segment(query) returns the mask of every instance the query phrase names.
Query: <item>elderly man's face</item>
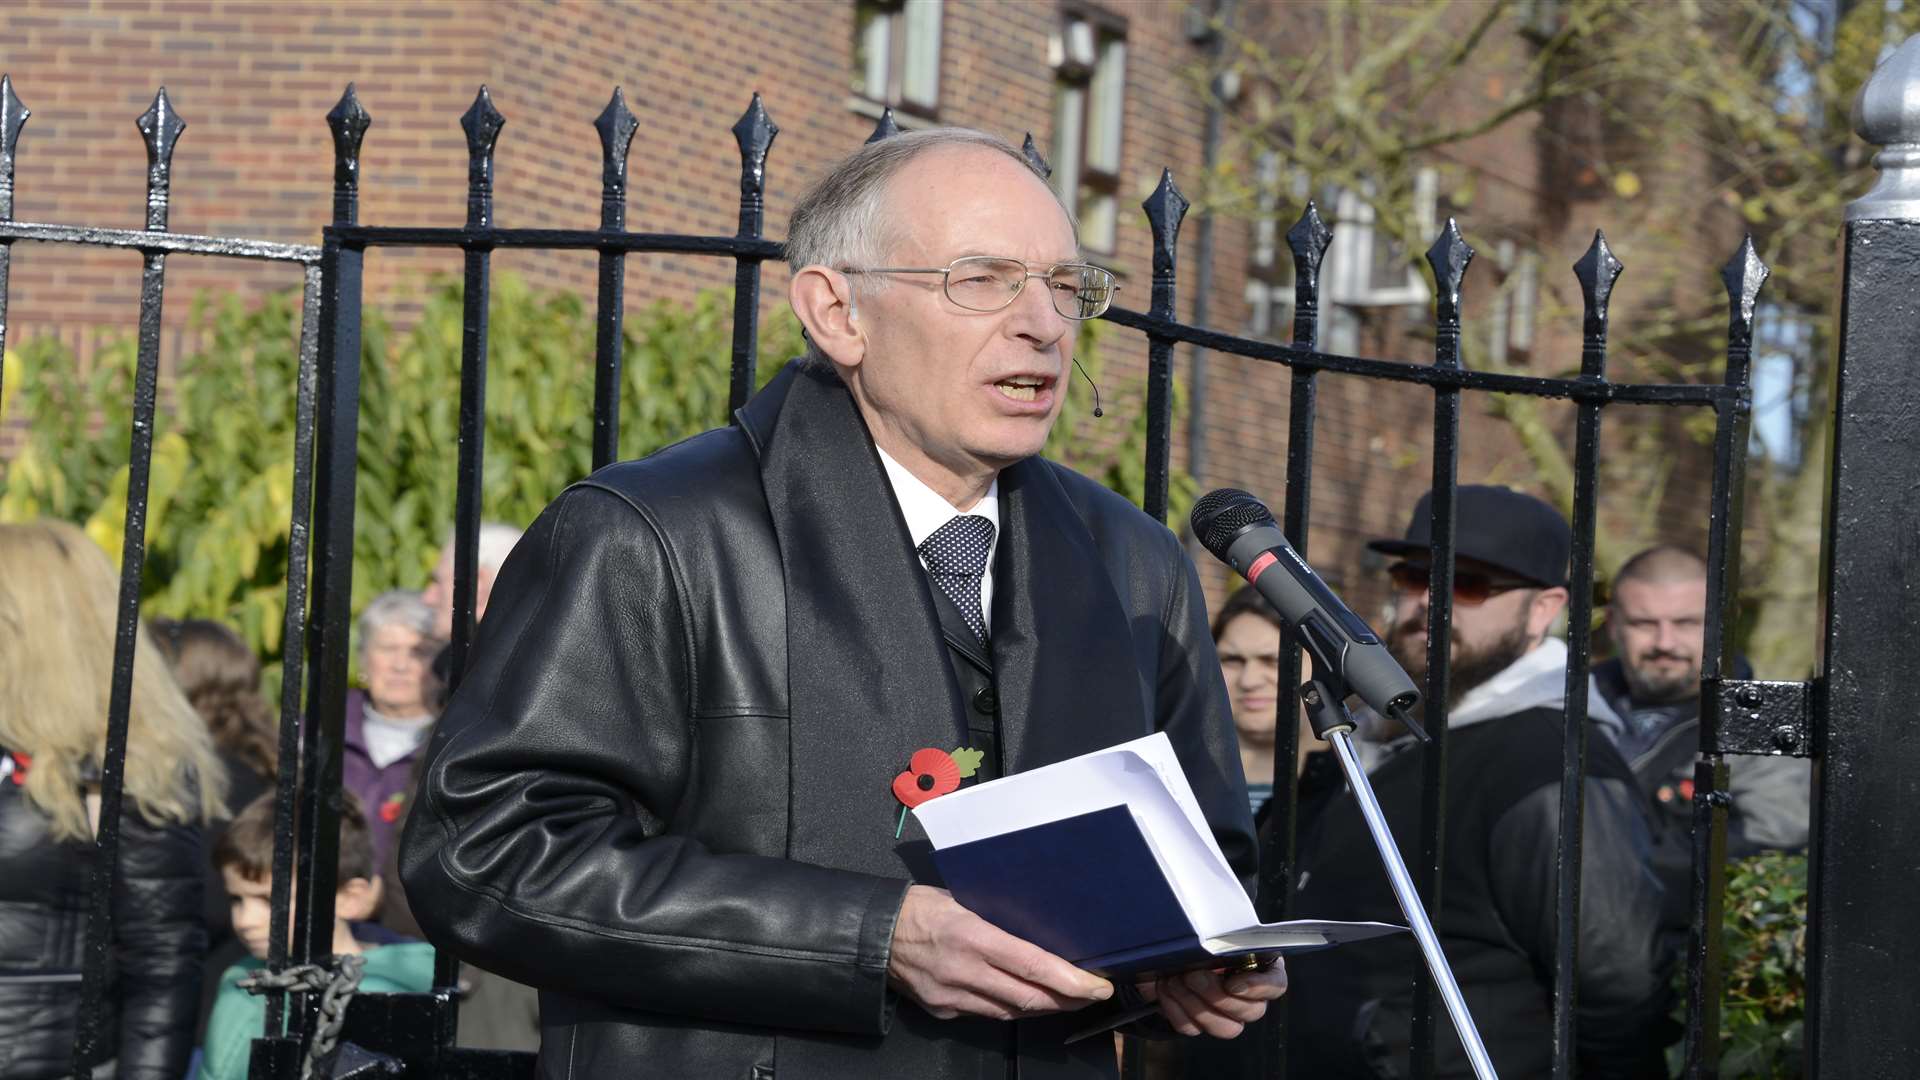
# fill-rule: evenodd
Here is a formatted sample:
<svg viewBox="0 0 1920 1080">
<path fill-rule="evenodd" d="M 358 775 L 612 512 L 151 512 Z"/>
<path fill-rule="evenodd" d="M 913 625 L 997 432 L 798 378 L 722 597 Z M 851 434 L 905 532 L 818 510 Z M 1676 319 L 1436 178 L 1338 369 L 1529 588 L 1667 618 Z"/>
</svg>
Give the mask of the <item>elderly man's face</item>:
<svg viewBox="0 0 1920 1080">
<path fill-rule="evenodd" d="M 428 585 L 421 593 L 421 598 L 433 612 L 435 623 L 435 634 L 442 642 L 451 641 L 454 603 L 454 546 L 450 543 L 442 548 Z M 484 617 L 490 595 L 491 588 L 496 576 L 496 568 L 482 564 L 477 569 L 475 595 L 475 623 Z"/>
<path fill-rule="evenodd" d="M 1706 581 L 1701 580 L 1674 582 L 1623 581 L 1616 588 L 1608 614 L 1608 629 L 1635 700 L 1644 705 L 1681 701 L 1698 693 L 1704 645 L 1704 617 L 1706 606 Z"/>
<path fill-rule="evenodd" d="M 434 613 L 436 635 L 443 640 L 451 640 L 452 634 L 454 552 L 452 543 L 443 547 L 432 573 L 429 585 L 422 591 L 421 598 Z"/>
<path fill-rule="evenodd" d="M 880 446 L 948 497 L 946 478 L 974 479 L 1038 453 L 1062 404 L 1076 325 L 1055 310 L 1043 282 L 1031 279 L 1009 306 L 994 312 L 969 311 L 951 302 L 936 275 L 869 275 L 861 284 L 857 327 L 867 336 L 864 354 L 842 372 Z M 1037 270 L 1078 257 L 1074 234 L 1059 204 L 1038 177 L 999 153 L 972 147 L 929 151 L 893 178 L 886 206 L 897 239 L 884 261 L 886 266 L 941 267 L 968 254 L 1012 257 Z"/>
</svg>

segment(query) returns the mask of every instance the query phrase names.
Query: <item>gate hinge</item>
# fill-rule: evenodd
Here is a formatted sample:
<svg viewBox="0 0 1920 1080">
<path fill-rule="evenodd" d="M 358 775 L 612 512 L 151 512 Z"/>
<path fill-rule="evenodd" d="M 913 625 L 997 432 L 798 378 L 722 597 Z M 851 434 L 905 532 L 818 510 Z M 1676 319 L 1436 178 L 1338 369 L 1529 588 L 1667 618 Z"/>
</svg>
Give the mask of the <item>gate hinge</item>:
<svg viewBox="0 0 1920 1080">
<path fill-rule="evenodd" d="M 1701 753 L 1809 757 L 1813 755 L 1814 716 L 1822 687 L 1814 681 L 1771 681 L 1726 679 L 1702 681 Z"/>
</svg>

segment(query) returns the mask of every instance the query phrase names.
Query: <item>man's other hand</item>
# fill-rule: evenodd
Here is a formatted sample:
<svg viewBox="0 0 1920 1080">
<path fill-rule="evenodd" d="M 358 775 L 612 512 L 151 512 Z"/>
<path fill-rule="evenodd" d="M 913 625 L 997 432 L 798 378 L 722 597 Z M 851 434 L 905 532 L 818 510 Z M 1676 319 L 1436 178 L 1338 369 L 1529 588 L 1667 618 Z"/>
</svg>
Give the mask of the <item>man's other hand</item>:
<svg viewBox="0 0 1920 1080">
<path fill-rule="evenodd" d="M 1078 968 L 1059 957 L 996 928 L 957 903 L 945 889 L 916 885 L 909 887 L 897 918 L 888 966 L 889 982 L 939 1019 L 971 1014 L 1002 1020 L 1076 1009 L 1111 997 L 1115 988 L 1106 980 Z"/>
<path fill-rule="evenodd" d="M 1137 988 L 1146 999 L 1157 1003 L 1164 1018 L 1180 1033 L 1191 1036 L 1203 1034 L 1218 1038 L 1235 1038 L 1245 1027 L 1265 1014 L 1267 1002 L 1281 997 L 1288 987 L 1284 963 L 1276 958 L 1272 968 L 1222 972 L 1198 971 L 1163 976 L 1139 983 Z"/>
</svg>

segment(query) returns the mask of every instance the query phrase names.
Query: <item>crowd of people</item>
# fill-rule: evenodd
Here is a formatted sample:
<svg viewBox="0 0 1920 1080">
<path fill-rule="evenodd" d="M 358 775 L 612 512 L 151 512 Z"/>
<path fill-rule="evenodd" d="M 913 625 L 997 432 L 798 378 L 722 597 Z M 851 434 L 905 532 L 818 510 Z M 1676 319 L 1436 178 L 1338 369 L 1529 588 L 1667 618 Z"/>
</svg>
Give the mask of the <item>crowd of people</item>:
<svg viewBox="0 0 1920 1080">
<path fill-rule="evenodd" d="M 260 662 L 231 629 L 208 620 L 154 620 L 138 640 L 132 700 L 110 1024 L 120 1076 L 241 1078 L 265 1006 L 239 982 L 262 966 L 267 951 L 274 783 L 280 769 L 274 712 L 260 695 Z M 1490 1051 L 1512 1076 L 1549 1071 L 1566 644 L 1552 632 L 1566 605 L 1569 530 L 1557 510 L 1506 487 L 1461 487 L 1454 588 L 1441 904 L 1433 919 Z M 1692 766 L 1699 749 L 1699 686 L 1707 599 L 1705 562 L 1682 547 L 1661 544 L 1633 556 L 1613 574 L 1604 635 L 1612 655 L 1592 665 L 1582 844 L 1578 1052 L 1586 1076 L 1665 1076 L 1661 1049 L 1673 1040 L 1671 983 L 1691 917 Z M 0 895 L 0 1077 L 63 1075 L 74 1037 L 118 580 L 103 552 L 71 525 L 0 525 Z M 362 992 L 427 989 L 433 956 L 399 886 L 396 844 L 443 695 L 452 591 L 450 551 L 424 594 L 390 591 L 369 602 L 356 624 L 361 683 L 348 697 L 334 952 L 365 957 Z M 1292 1074 L 1305 1077 L 1374 1076 L 1408 1053 L 1418 955 L 1410 939 L 1386 939 L 1293 959 Z M 1298 856 L 1293 915 L 1397 922 L 1399 914 L 1339 769 L 1300 716 L 1297 737 Z M 1250 810 L 1264 826 L 1276 780 L 1275 738 L 1283 622 L 1255 591 L 1235 591 L 1210 621 L 1237 733 Z M 1737 758 L 1731 772 L 1728 853 L 1802 848 L 1807 840 L 1809 766 L 1792 758 Z M 1427 667 L 1428 505 L 1421 500 L 1403 537 L 1376 541 L 1396 597 L 1384 638 L 1416 680 Z M 1361 716 L 1372 784 L 1403 847 L 1418 835 L 1422 782 L 1420 744 L 1382 717 Z M 530 1050 L 538 1045 L 538 1007 L 531 990 L 480 969 L 467 969 L 464 1029 L 477 1045 Z M 481 615 L 517 530 L 488 525 L 476 606 Z M 1439 1075 L 1465 1074 L 1464 1052 L 1443 1013 Z"/>
<path fill-rule="evenodd" d="M 1439 908 L 1432 919 L 1482 1037 L 1502 1075 L 1537 1076 L 1550 1073 L 1567 644 L 1552 632 L 1568 601 L 1569 528 L 1560 513 L 1534 497 L 1502 487 L 1466 485 L 1458 493 Z M 1679 545 L 1660 544 L 1632 556 L 1612 575 L 1603 646 L 1613 654 L 1591 665 L 1579 898 L 1577 1056 L 1583 1076 L 1666 1077 L 1664 1049 L 1680 1035 L 1672 1016 L 1673 973 L 1686 945 L 1692 907 L 1693 764 L 1699 751 L 1700 686 L 1707 602 L 1706 562 Z M 1292 958 L 1290 1074 L 1312 1078 L 1404 1075 L 1413 1022 L 1413 974 L 1424 965 L 1411 939 L 1390 937 Z M 1291 915 L 1396 922 L 1401 916 L 1345 779 L 1300 717 L 1297 856 Z M 1250 588 L 1230 597 L 1214 625 L 1253 799 L 1273 767 L 1280 620 Z M 1788 757 L 1739 757 L 1729 764 L 1728 856 L 1806 847 L 1811 764 Z M 1400 664 L 1419 680 L 1428 666 L 1429 497 L 1421 498 L 1404 535 L 1368 545 L 1386 557 L 1395 598 L 1384 637 Z M 1405 858 L 1413 865 L 1422 820 L 1423 758 L 1411 733 L 1362 709 L 1363 761 Z M 1461 1041 L 1441 1010 L 1436 1076 L 1471 1076 Z"/>
<path fill-rule="evenodd" d="M 467 960 L 459 1026 L 467 1045 L 552 1051 L 551 1075 L 769 1076 L 1018 1076 L 1043 1080 L 1114 1075 L 1106 1031 L 1231 1039 L 1274 1007 L 1289 1008 L 1291 1074 L 1306 1078 L 1406 1076 L 1420 954 L 1400 935 L 1245 968 L 1097 975 L 987 923 L 942 889 L 900 786 L 930 753 L 979 783 L 1154 733 L 1165 735 L 1232 873 L 1250 887 L 1274 790 L 1298 778 L 1298 849 L 1289 907 L 1297 917 L 1401 921 L 1343 776 L 1303 725 L 1293 761 L 1277 754 L 1282 621 L 1251 592 L 1232 596 L 1210 619 L 1197 574 L 1172 535 L 1110 490 L 1038 456 L 1060 407 L 1077 324 L 1108 309 L 1115 275 L 1079 260 L 1072 217 L 1021 151 L 986 133 L 936 128 L 873 142 L 818 179 L 791 217 L 789 298 L 808 335 L 809 355 L 785 368 L 724 427 L 575 484 L 528 529 L 483 528 L 469 670 L 451 680 L 452 553 L 444 550 L 427 591 L 375 596 L 356 624 L 360 682 L 347 704 L 333 949 L 370 990 L 424 990 L 433 975 L 428 939 Z M 274 784 L 286 773 L 255 660 L 226 627 L 185 620 L 137 633 L 102 1052 L 122 1080 L 239 1077 L 264 1013 L 249 985 L 270 949 Z M 1550 1073 L 1567 646 L 1555 631 L 1568 605 L 1570 529 L 1556 509 L 1507 487 L 1458 490 L 1437 932 L 1502 1076 Z M 0 524 L 0 1080 L 67 1075 L 76 1036 L 117 610 L 117 578 L 105 554 L 75 527 Z M 1697 555 L 1663 544 L 1619 567 L 1606 619 L 1613 656 L 1593 668 L 1587 703 L 1575 1048 L 1584 1077 L 1663 1077 L 1673 970 L 1690 911 L 1690 763 L 1697 752 L 1706 570 Z M 1805 845 L 1809 772 L 1803 761 L 1741 759 L 1732 766 L 1730 852 Z M 1402 536 L 1373 541 L 1395 591 L 1385 641 L 1416 681 L 1426 674 L 1431 512 L 1423 497 Z M 1369 714 L 1362 723 L 1370 781 L 1405 852 L 1420 834 L 1426 758 L 1398 722 Z M 1438 1076 L 1466 1075 L 1459 1038 L 1442 1027 Z"/>
<path fill-rule="evenodd" d="M 240 984 L 263 965 L 268 952 L 275 787 L 281 771 L 277 711 L 262 696 L 260 660 L 234 630 L 217 621 L 152 619 L 137 633 L 107 984 L 99 1060 L 124 1080 L 230 1080 L 246 1076 L 250 1041 L 263 1032 L 264 999 Z M 73 525 L 49 521 L 0 526 L 0 1079 L 19 1080 L 70 1075 L 81 1026 L 80 1003 L 118 605 L 119 576 L 98 544 Z M 423 991 L 431 987 L 434 957 L 409 912 L 391 864 L 424 744 L 445 695 L 445 644 L 452 616 L 450 543 L 425 592 L 384 592 L 365 607 L 355 628 L 359 683 L 350 693 L 345 736 L 334 953 L 363 957 L 360 991 Z M 531 1051 L 538 1043 L 532 992 L 471 970 L 463 1003 L 479 1010 L 463 1045 Z M 491 523 L 484 528 L 475 612 L 483 614 L 493 577 L 520 531 Z"/>
</svg>

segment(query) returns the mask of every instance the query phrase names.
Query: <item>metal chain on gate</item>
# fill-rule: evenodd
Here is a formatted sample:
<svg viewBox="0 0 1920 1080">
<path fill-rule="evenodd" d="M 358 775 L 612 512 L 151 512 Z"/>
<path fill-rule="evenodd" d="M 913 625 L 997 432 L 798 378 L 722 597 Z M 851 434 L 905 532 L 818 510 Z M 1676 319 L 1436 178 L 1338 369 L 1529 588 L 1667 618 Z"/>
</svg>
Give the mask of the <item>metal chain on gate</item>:
<svg viewBox="0 0 1920 1080">
<path fill-rule="evenodd" d="M 365 956 L 350 954 L 335 957 L 335 968 L 314 964 L 298 965 L 277 973 L 261 970 L 238 981 L 237 985 L 251 993 L 260 994 L 273 990 L 320 993 L 319 1019 L 301 1067 L 300 1080 L 313 1080 L 317 1066 L 333 1053 L 345 1020 L 347 1006 L 359 986 L 365 966 Z"/>
</svg>

